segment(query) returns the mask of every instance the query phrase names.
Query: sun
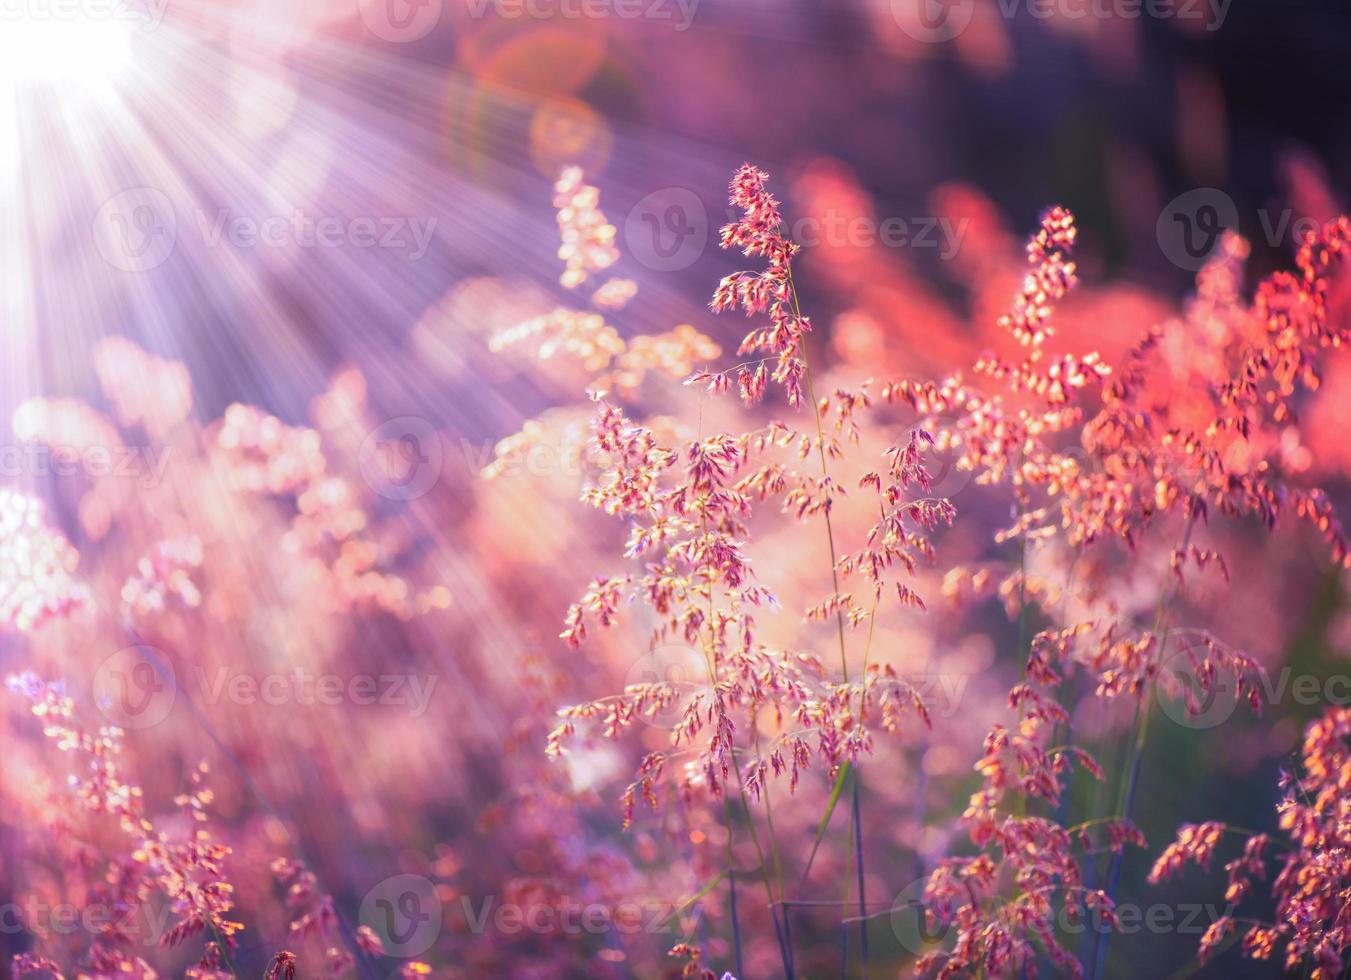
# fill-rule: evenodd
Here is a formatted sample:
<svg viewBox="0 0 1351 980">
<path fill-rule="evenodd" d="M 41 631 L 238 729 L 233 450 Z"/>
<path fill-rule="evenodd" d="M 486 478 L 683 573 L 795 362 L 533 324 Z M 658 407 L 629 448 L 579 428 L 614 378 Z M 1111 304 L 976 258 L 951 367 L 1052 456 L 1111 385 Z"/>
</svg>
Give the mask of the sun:
<svg viewBox="0 0 1351 980">
<path fill-rule="evenodd" d="M 97 89 L 114 81 L 131 63 L 133 27 L 122 20 L 80 11 L 77 7 L 49 4 L 0 12 L 0 87 L 18 89 L 40 84 Z"/>
</svg>

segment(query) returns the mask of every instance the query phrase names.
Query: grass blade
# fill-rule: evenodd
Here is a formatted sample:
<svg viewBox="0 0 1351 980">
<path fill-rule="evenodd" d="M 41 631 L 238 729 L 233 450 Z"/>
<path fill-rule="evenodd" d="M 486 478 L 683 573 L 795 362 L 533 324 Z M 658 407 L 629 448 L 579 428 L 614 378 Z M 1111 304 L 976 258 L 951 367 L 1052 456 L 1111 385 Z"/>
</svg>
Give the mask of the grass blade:
<svg viewBox="0 0 1351 980">
<path fill-rule="evenodd" d="M 725 879 L 730 875 L 730 869 L 721 872 L 715 877 L 698 892 L 680 905 L 661 923 L 663 927 L 673 922 L 691 907 L 707 895 Z"/>
<path fill-rule="evenodd" d="M 834 810 L 842 795 L 845 784 L 849 775 L 852 770 L 850 761 L 842 764 L 829 798 L 827 807 L 815 836 L 812 848 L 802 875 L 802 883 L 805 884 L 816 854 L 828 829 Z"/>
</svg>

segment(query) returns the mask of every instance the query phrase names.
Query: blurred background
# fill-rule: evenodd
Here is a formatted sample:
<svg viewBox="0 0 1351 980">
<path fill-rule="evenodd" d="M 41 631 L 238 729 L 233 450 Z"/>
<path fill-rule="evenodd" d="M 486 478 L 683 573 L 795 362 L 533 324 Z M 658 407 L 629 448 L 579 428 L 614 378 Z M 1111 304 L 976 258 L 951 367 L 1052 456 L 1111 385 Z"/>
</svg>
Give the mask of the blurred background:
<svg viewBox="0 0 1351 980">
<path fill-rule="evenodd" d="M 1342 211 L 1351 170 L 1351 7 L 1306 0 L 285 0 L 34 0 L 0 14 L 0 391 L 5 485 L 43 508 L 5 498 L 7 614 L 26 608 L 24 571 L 39 555 L 53 565 L 36 616 L 15 613 L 0 637 L 0 673 L 60 678 L 91 721 L 127 729 L 126 768 L 155 811 L 168 813 L 198 759 L 209 759 L 242 922 L 238 974 L 262 974 L 296 912 L 267 868 L 278 856 L 306 862 L 341 920 L 299 975 L 322 973 L 326 945 L 346 949 L 378 901 L 408 898 L 438 926 L 383 936 L 395 959 L 355 958 L 359 975 L 389 976 L 415 958 L 447 977 L 664 977 L 672 942 L 702 936 L 719 971 L 729 968 L 725 896 L 681 907 L 707 880 L 718 821 L 693 812 L 642 818 L 624 834 L 617 801 L 638 754 L 603 744 L 560 765 L 542 758 L 553 707 L 617 690 L 651 665 L 621 640 L 575 656 L 557 638 L 568 604 L 619 561 L 624 529 L 575 503 L 585 479 L 583 369 L 492 350 L 492 335 L 573 299 L 562 285 L 552 188 L 563 166 L 581 166 L 615 232 L 616 273 L 636 283 L 639 298 L 607 318 L 624 338 L 693 324 L 731 359 L 744 325 L 705 308 L 717 279 L 741 264 L 716 246 L 731 172 L 745 160 L 768 170 L 803 254 L 797 268 L 828 377 L 944 376 L 986 348 L 1022 276 L 1021 243 L 1053 203 L 1077 214 L 1082 289 L 1066 307 L 1058 330 L 1069 346 L 1118 356 L 1150 325 L 1173 317 L 1227 228 L 1251 242 L 1246 284 L 1290 264 L 1300 233 Z M 944 655 L 935 733 L 897 748 L 869 811 L 871 893 L 889 902 L 947 850 L 983 735 L 1015 670 L 1017 633 L 996 603 L 971 616 L 906 620 L 889 628 L 897 657 L 918 668 Z M 1207 736 L 1175 724 L 1152 741 L 1139 817 L 1154 854 L 1181 821 L 1238 813 L 1259 830 L 1273 827 L 1278 772 L 1326 697 L 1304 703 L 1285 690 L 1261 721 L 1240 715 Z M 25 913 L 0 920 L 0 955 L 40 950 L 73 965 L 90 943 L 89 930 L 53 928 L 51 911 L 78 868 L 45 794 L 63 775 L 19 698 L 0 707 L 0 903 Z M 1303 536 L 1269 540 L 1240 527 L 1231 540 L 1234 592 L 1199 598 L 1259 660 L 1345 680 L 1349 622 L 1341 580 Z M 1297 447 L 1303 471 L 1345 499 L 1347 363 L 1333 359 Z M 1106 976 L 1194 969 L 1195 933 L 1168 927 L 1113 942 Z M 990 519 L 953 532 L 952 553 L 976 559 L 1007 504 L 958 482 L 954 502 Z M 549 411 L 554 435 L 495 481 L 480 478 L 499 441 Z M 1216 881 L 1149 890 L 1142 858 L 1127 863 L 1122 894 L 1142 904 L 1220 901 Z M 837 922 L 804 911 L 802 977 L 834 975 Z M 897 975 L 913 957 L 906 925 L 876 929 L 875 975 Z M 818 591 L 788 543 L 761 540 L 788 593 Z M 769 919 L 746 913 L 760 941 L 749 977 L 778 975 Z M 828 783 L 817 771 L 807 804 L 782 818 L 807 843 Z M 543 928 L 512 929 L 491 917 L 501 903 L 552 909 Z M 653 417 L 690 404 L 677 381 L 645 390 L 639 403 Z M 1275 975 L 1228 950 L 1201 975 Z M 603 928 L 565 928 L 560 909 L 595 905 Z M 146 958 L 171 975 L 196 958 L 146 945 Z M 1084 710 L 1087 729 L 1119 733 L 1129 721 Z M 303 694 L 295 676 L 336 681 L 334 698 Z M 625 929 L 615 903 L 637 896 L 643 928 Z M 821 859 L 822 879 L 842 873 L 839 854 Z"/>
</svg>

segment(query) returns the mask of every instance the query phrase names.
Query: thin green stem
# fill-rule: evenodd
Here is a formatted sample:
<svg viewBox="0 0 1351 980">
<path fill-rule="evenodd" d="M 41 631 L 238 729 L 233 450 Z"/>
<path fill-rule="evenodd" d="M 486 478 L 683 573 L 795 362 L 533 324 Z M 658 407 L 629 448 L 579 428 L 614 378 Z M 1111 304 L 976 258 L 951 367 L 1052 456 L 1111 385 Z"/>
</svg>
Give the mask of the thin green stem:
<svg viewBox="0 0 1351 980">
<path fill-rule="evenodd" d="M 736 962 L 740 971 L 744 971 L 742 946 L 736 906 L 734 844 L 734 825 L 729 794 L 724 786 L 722 795 L 727 836 L 727 871 Z M 713 575 L 707 574 L 708 623 L 709 639 L 705 655 L 711 694 L 720 713 L 726 710 L 718 691 L 717 658 L 716 607 Z M 773 896 L 765 869 L 763 856 L 750 812 L 747 807 L 748 825 L 760 857 L 760 865 L 772 911 Z M 703 422 L 703 399 L 701 395 L 699 402 L 697 438 L 702 440 Z M 788 954 L 781 935 L 780 946 L 783 955 L 786 975 L 792 976 Z M 700 515 L 700 535 L 707 535 L 708 516 L 704 508 Z M 730 754 L 737 773 L 738 787 L 742 786 L 739 766 L 734 750 Z"/>
<path fill-rule="evenodd" d="M 1026 510 L 1026 502 L 1020 488 L 1015 485 L 1014 490 L 1018 508 L 1017 513 L 1019 536 L 1019 604 L 1018 627 L 1018 654 L 1022 661 L 1020 670 L 1022 681 L 1026 683 L 1028 654 L 1024 652 L 1027 646 L 1027 629 L 1028 611 L 1026 597 L 1027 575 L 1027 543 L 1026 530 L 1023 526 Z M 1014 815 L 1019 818 L 1026 816 L 1027 798 L 1024 794 L 1018 794 L 1014 800 Z M 1022 702 L 1019 709 L 1020 726 L 1026 715 L 1026 702 Z M 1020 457 L 1019 469 L 1021 470 L 1022 462 Z"/>
<path fill-rule="evenodd" d="M 774 827 L 772 807 L 768 781 L 765 781 L 762 791 L 764 795 L 767 823 L 770 834 L 770 848 L 775 871 L 775 875 L 781 900 L 785 894 L 784 881 L 781 860 Z M 761 750 L 758 725 L 752 721 L 753 734 L 756 747 L 757 759 L 761 754 Z"/>
<path fill-rule="evenodd" d="M 808 396 L 811 402 L 817 435 L 816 443 L 823 481 L 830 479 L 824 445 L 825 441 L 824 428 L 819 402 L 815 393 L 814 382 L 806 342 L 804 337 L 799 344 Z M 830 498 L 823 510 L 829 548 L 832 583 L 835 595 L 839 596 L 839 582 L 837 566 L 837 558 L 831 513 Z M 849 679 L 843 613 L 837 605 L 836 616 L 843 679 L 847 683 Z M 800 320 L 802 316 L 790 264 L 787 268 L 787 278 L 795 316 Z"/>
<path fill-rule="evenodd" d="M 732 831 L 733 821 L 729 795 L 724 791 L 723 798 L 725 823 L 727 828 L 726 850 L 727 870 L 729 889 L 730 916 L 733 935 L 735 961 L 739 976 L 744 974 L 743 952 L 740 933 L 738 914 L 736 905 L 735 862 Z"/>
<path fill-rule="evenodd" d="M 1146 682 L 1141 688 L 1136 707 L 1135 736 L 1130 757 L 1123 768 L 1119 788 L 1119 800 L 1116 812 L 1118 819 L 1129 820 L 1138 785 L 1143 757 L 1154 706 L 1151 686 Z M 1159 647 L 1157 662 L 1162 665 L 1166 655 L 1168 634 L 1167 625 L 1173 600 L 1177 592 L 1176 583 L 1171 579 L 1161 594 L 1151 632 Z M 1114 897 L 1119 880 L 1124 859 L 1124 848 L 1116 850 L 1111 859 L 1107 895 L 1110 900 Z M 1105 966 L 1108 932 L 1102 931 L 1095 942 L 1093 977 L 1100 980 Z M 1181 547 L 1184 552 L 1190 543 L 1195 524 L 1195 514 L 1189 514 Z"/>
<path fill-rule="evenodd" d="M 831 516 L 832 491 L 827 489 L 827 498 L 823 513 L 827 533 L 833 594 L 836 604 L 836 618 L 842 676 L 845 684 L 849 683 L 849 673 L 843 613 L 839 606 L 840 589 L 837 554 Z M 825 435 L 820 403 L 817 397 L 805 337 L 799 342 L 799 351 L 803 364 L 803 374 L 812 408 L 817 437 L 816 445 L 823 483 L 828 483 L 830 478 L 825 449 Z M 858 871 L 861 883 L 863 874 L 861 841 L 854 842 L 854 826 L 860 823 L 858 808 L 858 782 L 861 777 L 857 764 L 853 764 L 854 791 L 852 796 L 851 845 L 846 867 L 845 902 L 847 907 L 855 850 L 859 853 L 860 863 Z M 785 269 L 795 316 L 801 321 L 800 305 L 790 263 Z M 861 925 L 862 952 L 865 965 L 867 960 L 866 923 Z M 862 726 L 862 705 L 857 725 Z M 866 914 L 866 908 L 860 907 L 860 914 Z"/>
<path fill-rule="evenodd" d="M 775 908 L 775 899 L 763 848 L 760 841 L 752 812 L 746 799 L 745 786 L 739 762 L 734 751 L 728 752 L 737 780 L 739 794 L 753 843 L 756 850 L 769 907 L 779 939 L 781 955 L 788 980 L 793 980 L 792 954 L 785 931 L 781 927 Z M 716 665 L 717 661 L 716 610 L 712 577 L 707 582 L 709 606 L 709 647 L 706 659 L 710 673 L 710 681 L 718 712 L 726 714 L 726 707 L 717 688 Z M 733 825 L 726 786 L 723 792 L 727 824 L 729 857 L 728 874 L 733 874 L 734 864 L 731 860 L 731 842 Z"/>
</svg>

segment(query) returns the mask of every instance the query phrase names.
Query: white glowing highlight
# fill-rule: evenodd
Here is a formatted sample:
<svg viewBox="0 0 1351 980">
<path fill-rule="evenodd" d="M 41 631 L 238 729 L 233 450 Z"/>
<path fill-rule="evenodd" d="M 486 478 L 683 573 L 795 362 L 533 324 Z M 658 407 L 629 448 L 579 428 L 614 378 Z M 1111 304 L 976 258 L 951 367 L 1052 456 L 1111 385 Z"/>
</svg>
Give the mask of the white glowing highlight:
<svg viewBox="0 0 1351 980">
<path fill-rule="evenodd" d="M 0 86 L 15 87 L 34 82 L 49 82 L 96 87 L 114 80 L 132 61 L 131 26 L 115 18 L 82 11 L 72 6 L 54 5 L 44 8 L 33 7 L 16 10 L 8 3 L 0 3 Z"/>
</svg>

